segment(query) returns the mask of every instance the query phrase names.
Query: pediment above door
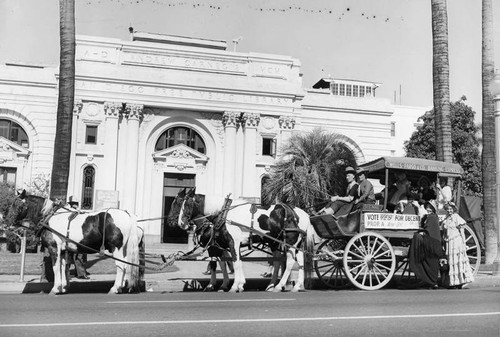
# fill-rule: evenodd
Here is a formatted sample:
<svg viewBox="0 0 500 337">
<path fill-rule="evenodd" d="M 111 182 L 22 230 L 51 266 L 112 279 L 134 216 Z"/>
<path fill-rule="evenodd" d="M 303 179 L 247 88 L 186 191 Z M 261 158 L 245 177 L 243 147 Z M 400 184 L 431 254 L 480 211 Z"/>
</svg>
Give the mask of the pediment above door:
<svg viewBox="0 0 500 337">
<path fill-rule="evenodd" d="M 20 145 L 7 139 L 4 137 L 0 136 L 0 163 L 4 163 L 8 161 L 27 160 L 31 152 L 31 151 Z"/>
<path fill-rule="evenodd" d="M 205 166 L 209 158 L 205 155 L 183 144 L 179 144 L 160 151 L 154 152 L 152 155 L 156 166 L 160 166 L 166 168 L 175 168 L 180 171 L 183 171 L 187 169 L 196 169 Z"/>
</svg>

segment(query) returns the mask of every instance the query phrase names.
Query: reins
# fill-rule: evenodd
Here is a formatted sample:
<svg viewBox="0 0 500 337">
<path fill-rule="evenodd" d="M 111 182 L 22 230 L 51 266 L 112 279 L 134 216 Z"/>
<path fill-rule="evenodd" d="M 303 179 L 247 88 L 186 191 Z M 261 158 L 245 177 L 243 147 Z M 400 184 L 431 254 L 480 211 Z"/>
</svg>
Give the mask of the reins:
<svg viewBox="0 0 500 337">
<path fill-rule="evenodd" d="M 105 253 L 104 251 L 102 255 L 101 255 L 100 251 L 75 241 L 70 238 L 65 236 L 61 233 L 56 230 L 45 224 L 41 224 L 41 226 L 45 228 L 45 229 L 65 240 L 68 242 L 75 244 L 77 246 L 98 254 L 101 256 L 104 256 L 123 263 L 133 266 L 146 269 L 153 270 L 157 270 L 152 268 L 151 268 L 137 264 L 126 261 Z"/>
</svg>

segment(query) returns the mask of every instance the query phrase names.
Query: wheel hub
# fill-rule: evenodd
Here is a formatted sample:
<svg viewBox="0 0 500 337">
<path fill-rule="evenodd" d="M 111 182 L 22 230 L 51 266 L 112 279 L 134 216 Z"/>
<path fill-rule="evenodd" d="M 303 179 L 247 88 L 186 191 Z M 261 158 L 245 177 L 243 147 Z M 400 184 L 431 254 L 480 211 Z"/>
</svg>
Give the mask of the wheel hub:
<svg viewBox="0 0 500 337">
<path fill-rule="evenodd" d="M 368 255 L 364 258 L 365 262 L 365 263 L 370 270 L 372 270 L 375 263 L 375 258 L 373 256 L 369 255 Z"/>
</svg>

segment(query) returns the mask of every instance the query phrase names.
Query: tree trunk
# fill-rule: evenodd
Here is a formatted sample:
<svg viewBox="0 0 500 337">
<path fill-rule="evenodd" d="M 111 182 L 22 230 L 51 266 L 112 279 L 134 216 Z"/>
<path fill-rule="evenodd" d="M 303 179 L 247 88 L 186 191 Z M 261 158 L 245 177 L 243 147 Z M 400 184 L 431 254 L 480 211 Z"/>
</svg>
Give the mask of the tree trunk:
<svg viewBox="0 0 500 337">
<path fill-rule="evenodd" d="M 445 162 L 452 162 L 451 122 L 450 117 L 449 79 L 448 41 L 447 6 L 445 0 L 431 0 L 432 20 L 433 52 L 433 100 L 435 115 L 436 145 L 436 159 Z"/>
<path fill-rule="evenodd" d="M 75 60 L 75 5 L 74 0 L 60 0 L 60 57 L 59 88 L 56 132 L 54 144 L 54 153 L 51 180 L 50 198 L 54 200 L 58 199 L 62 201 L 66 201 L 67 195 L 69 170 L 70 164 L 71 146 L 72 118 L 74 102 Z"/>
<path fill-rule="evenodd" d="M 485 262 L 492 263 L 497 254 L 497 244 L 498 239 L 496 234 L 497 218 L 496 191 L 496 174 L 495 137 L 495 124 L 493 96 L 490 89 L 490 84 L 494 77 L 493 21 L 492 6 L 492 0 L 482 0 L 482 134 L 483 138 L 482 159 L 482 173 L 483 195 L 484 217 L 486 245 Z"/>
</svg>

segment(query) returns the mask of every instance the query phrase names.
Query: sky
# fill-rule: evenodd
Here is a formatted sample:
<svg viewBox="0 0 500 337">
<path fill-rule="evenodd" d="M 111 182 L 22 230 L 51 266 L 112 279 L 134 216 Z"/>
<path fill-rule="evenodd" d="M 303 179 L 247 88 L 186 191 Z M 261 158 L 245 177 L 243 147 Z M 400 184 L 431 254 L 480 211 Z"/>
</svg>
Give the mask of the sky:
<svg viewBox="0 0 500 337">
<path fill-rule="evenodd" d="M 304 88 L 309 88 L 322 77 L 363 80 L 381 83 L 376 96 L 387 98 L 398 104 L 420 106 L 432 106 L 432 41 L 430 0 L 176 0 L 76 0 L 76 33 L 130 40 L 128 29 L 131 25 L 136 31 L 219 40 L 226 40 L 230 51 L 286 55 L 300 60 Z M 13 62 L 57 66 L 59 54 L 59 6 L 57 0 L 0 0 L 0 63 Z M 481 114 L 481 0 L 448 0 L 448 15 L 450 79 L 450 100 L 455 101 L 465 95 L 479 122 Z M 495 66 L 500 68 L 500 1 L 494 0 Z M 238 37 L 242 38 L 236 46 L 231 42 Z"/>
</svg>

